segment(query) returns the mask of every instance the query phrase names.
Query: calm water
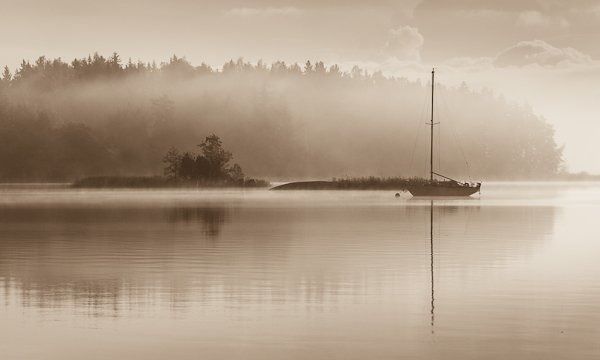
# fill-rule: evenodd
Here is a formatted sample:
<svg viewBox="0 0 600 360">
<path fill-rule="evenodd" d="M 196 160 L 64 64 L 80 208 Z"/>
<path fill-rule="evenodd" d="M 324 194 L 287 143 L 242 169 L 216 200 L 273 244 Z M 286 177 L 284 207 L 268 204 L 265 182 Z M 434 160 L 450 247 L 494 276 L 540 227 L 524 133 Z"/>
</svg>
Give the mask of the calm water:
<svg viewBox="0 0 600 360">
<path fill-rule="evenodd" d="M 392 192 L 148 191 L 75 191 L 57 187 L 3 186 L 0 191 L 0 359 L 513 359 L 600 359 L 600 184 L 487 184 L 479 200 L 425 200 L 395 199 Z"/>
</svg>

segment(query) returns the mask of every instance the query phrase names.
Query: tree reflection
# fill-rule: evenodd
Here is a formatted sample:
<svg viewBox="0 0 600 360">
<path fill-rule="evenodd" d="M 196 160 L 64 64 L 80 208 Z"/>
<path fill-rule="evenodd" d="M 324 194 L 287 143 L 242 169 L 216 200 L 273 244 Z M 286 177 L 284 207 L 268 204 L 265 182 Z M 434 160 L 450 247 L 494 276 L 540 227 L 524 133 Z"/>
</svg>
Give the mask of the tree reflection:
<svg viewBox="0 0 600 360">
<path fill-rule="evenodd" d="M 204 234 L 212 238 L 217 237 L 220 233 L 222 227 L 229 217 L 229 210 L 224 207 L 180 207 L 176 208 L 168 209 L 167 214 L 168 222 L 175 223 L 181 222 L 191 224 L 199 223 L 203 225 L 204 229 Z"/>
<path fill-rule="evenodd" d="M 145 312 L 150 307 L 164 306 L 174 312 L 196 305 L 214 302 L 220 306 L 245 306 L 249 303 L 303 303 L 315 306 L 360 298 L 371 301 L 370 294 L 379 294 L 377 299 L 411 300 L 396 299 L 393 295 L 415 289 L 410 276 L 423 267 L 427 253 L 428 278 L 431 288 L 429 310 L 432 331 L 440 299 L 446 298 L 444 289 L 452 287 L 455 280 L 450 273 L 441 282 L 436 267 L 450 262 L 456 269 L 477 271 L 514 258 L 531 256 L 547 238 L 553 227 L 556 207 L 512 207 L 464 205 L 435 200 L 413 203 L 399 207 L 378 206 L 330 207 L 274 206 L 240 207 L 210 203 L 199 206 L 152 206 L 132 208 L 6 208 L 0 209 L 0 289 L 0 300 L 26 308 L 68 309 L 91 316 L 127 316 L 127 312 Z"/>
</svg>

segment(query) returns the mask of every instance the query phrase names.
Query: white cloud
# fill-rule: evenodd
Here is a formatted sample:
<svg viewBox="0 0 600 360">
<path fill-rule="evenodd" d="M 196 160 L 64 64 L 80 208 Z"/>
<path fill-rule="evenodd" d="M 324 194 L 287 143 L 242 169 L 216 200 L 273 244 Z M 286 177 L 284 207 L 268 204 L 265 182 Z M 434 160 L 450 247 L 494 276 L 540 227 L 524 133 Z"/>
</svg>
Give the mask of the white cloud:
<svg viewBox="0 0 600 360">
<path fill-rule="evenodd" d="M 229 9 L 226 13 L 227 16 L 242 17 L 256 17 L 260 16 L 264 17 L 277 16 L 294 16 L 299 15 L 303 13 L 303 11 L 295 7 L 270 7 L 262 8 L 242 7 Z"/>
<path fill-rule="evenodd" d="M 541 27 L 558 26 L 562 28 L 566 28 L 570 25 L 568 21 L 561 17 L 553 17 L 542 13 L 538 11 L 526 11 L 519 14 L 517 20 L 517 25 L 525 27 Z"/>
<path fill-rule="evenodd" d="M 403 26 L 395 29 L 391 29 L 388 33 L 388 38 L 384 48 L 386 53 L 398 59 L 409 60 L 419 60 L 422 47 L 424 43 L 424 39 L 418 30 L 419 29 L 409 26 Z"/>
<path fill-rule="evenodd" d="M 570 47 L 564 48 L 558 48 L 553 46 L 542 40 L 534 40 L 532 41 L 522 41 L 504 50 L 498 54 L 494 60 L 494 65 L 498 67 L 505 67 L 512 66 L 521 67 L 531 65 L 537 65 L 547 67 L 551 67 L 578 64 L 591 64 L 593 61 L 590 56 Z"/>
<path fill-rule="evenodd" d="M 477 58 L 469 57 L 456 57 L 444 61 L 443 65 L 447 67 L 455 69 L 459 69 L 469 71 L 477 71 L 488 70 L 493 68 L 493 58 L 489 57 L 475 57 Z"/>
</svg>

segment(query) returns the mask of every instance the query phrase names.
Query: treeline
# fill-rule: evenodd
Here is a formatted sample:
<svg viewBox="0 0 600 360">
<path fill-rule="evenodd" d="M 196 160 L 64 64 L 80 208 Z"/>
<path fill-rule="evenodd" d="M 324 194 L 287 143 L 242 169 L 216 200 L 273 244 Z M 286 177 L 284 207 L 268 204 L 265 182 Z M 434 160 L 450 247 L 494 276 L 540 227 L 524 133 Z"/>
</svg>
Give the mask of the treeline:
<svg viewBox="0 0 600 360">
<path fill-rule="evenodd" d="M 8 66 L 3 67 L 2 81 L 5 86 L 23 83 L 34 84 L 39 90 L 48 90 L 74 82 L 98 79 L 122 78 L 123 76 L 143 74 L 189 79 L 194 77 L 218 73 L 222 74 L 246 72 L 268 72 L 274 74 L 294 74 L 299 75 L 313 73 L 319 75 L 326 75 L 338 77 L 348 77 L 352 78 L 363 77 L 384 78 L 381 73 L 370 75 L 356 65 L 349 73 L 340 71 L 339 66 L 335 64 L 328 67 L 320 60 L 313 64 L 310 60 L 301 65 L 295 63 L 289 65 L 282 61 L 278 61 L 268 66 L 260 60 L 257 64 L 246 63 L 242 58 L 224 63 L 221 69 L 215 69 L 204 63 L 199 66 L 194 66 L 183 57 L 172 56 L 169 60 L 158 65 L 154 62 L 146 63 L 139 61 L 134 62 L 130 59 L 124 64 L 119 55 L 115 52 L 109 58 L 96 53 L 87 57 L 72 60 L 69 64 L 60 58 L 54 59 L 48 59 L 43 55 L 34 62 L 23 60 L 13 76 Z"/>
<path fill-rule="evenodd" d="M 427 174 L 428 136 L 424 125 L 429 84 L 369 73 L 357 67 L 345 73 L 336 65 L 326 66 L 323 62 L 254 64 L 241 60 L 227 62 L 218 70 L 204 64 L 195 67 L 183 58 L 174 56 L 163 64 L 122 61 L 117 53 L 107 57 L 95 55 L 71 61 L 41 58 L 34 62 L 23 61 L 15 72 L 5 67 L 0 82 L 0 181 L 70 180 L 86 176 L 117 175 L 151 176 L 161 174 L 163 156 L 172 146 L 181 150 L 181 154 L 190 153 L 204 134 L 218 133 L 250 176 L 278 179 L 322 178 L 356 176 L 414 176 Z M 562 149 L 556 144 L 552 127 L 526 107 L 513 104 L 490 92 L 476 92 L 465 86 L 451 88 L 439 85 L 440 126 L 436 130 L 442 142 L 436 145 L 436 168 L 451 177 L 503 178 L 548 178 L 561 171 Z"/>
<path fill-rule="evenodd" d="M 8 106 L 0 101 L 0 181 L 27 181 L 44 180 L 59 181 L 75 179 L 86 175 L 112 173 L 114 164 L 114 155 L 111 151 L 97 136 L 90 127 L 82 123 L 71 122 L 61 123 L 53 121 L 49 113 L 35 110 L 28 106 Z"/>
</svg>

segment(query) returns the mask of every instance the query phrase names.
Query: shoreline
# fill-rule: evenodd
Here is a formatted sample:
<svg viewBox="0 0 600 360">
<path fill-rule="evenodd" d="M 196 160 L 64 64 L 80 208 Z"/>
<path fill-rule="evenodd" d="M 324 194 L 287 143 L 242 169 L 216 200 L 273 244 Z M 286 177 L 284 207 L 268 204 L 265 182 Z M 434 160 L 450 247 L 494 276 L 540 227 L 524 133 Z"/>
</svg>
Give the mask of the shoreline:
<svg viewBox="0 0 600 360">
<path fill-rule="evenodd" d="M 335 179 L 331 181 L 306 181 L 292 182 L 276 186 L 270 189 L 275 191 L 288 190 L 385 190 L 404 191 L 411 187 L 422 186 L 428 183 L 428 180 L 420 178 L 383 178 L 369 177 L 367 178 Z"/>
<path fill-rule="evenodd" d="M 340 181 L 322 181 L 318 180 L 308 181 L 296 181 L 284 182 L 278 181 L 270 182 L 263 180 L 248 181 L 244 184 L 217 182 L 174 181 L 159 177 L 93 177 L 70 182 L 48 181 L 0 182 L 0 187 L 23 187 L 30 188 L 45 187 L 79 189 L 219 189 L 237 189 L 252 188 L 278 191 L 309 190 L 317 191 L 322 190 L 403 190 L 411 183 L 400 184 L 396 183 L 378 184 L 353 183 L 346 180 Z M 540 185 L 563 184 L 595 184 L 600 183 L 600 179 L 581 179 L 573 180 L 557 179 L 535 180 L 496 180 L 484 181 L 482 185 L 491 184 L 536 184 Z"/>
<path fill-rule="evenodd" d="M 271 188 L 268 190 L 281 191 L 304 190 L 312 190 L 314 191 L 323 190 L 391 190 L 406 191 L 408 187 L 424 185 L 424 179 L 417 178 L 413 179 L 393 178 L 360 178 L 356 179 L 352 179 L 325 181 L 297 181 L 282 183 Z M 574 179 L 570 180 L 560 179 L 532 180 L 497 180 L 483 181 L 481 185 L 490 184 L 504 184 L 517 183 L 526 184 L 524 183 L 539 184 L 568 183 L 591 184 L 600 182 L 600 178 L 596 179 Z"/>
<path fill-rule="evenodd" d="M 131 177 L 109 176 L 101 176 L 97 177 L 90 177 L 81 179 L 69 184 L 69 188 L 84 189 L 174 189 L 181 188 L 185 189 L 204 188 L 208 189 L 213 188 L 267 188 L 272 185 L 267 181 L 259 179 L 245 179 L 238 181 L 196 181 L 190 180 L 172 179 L 159 176 L 151 177 Z"/>
</svg>

